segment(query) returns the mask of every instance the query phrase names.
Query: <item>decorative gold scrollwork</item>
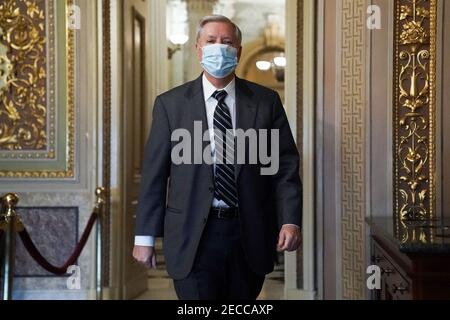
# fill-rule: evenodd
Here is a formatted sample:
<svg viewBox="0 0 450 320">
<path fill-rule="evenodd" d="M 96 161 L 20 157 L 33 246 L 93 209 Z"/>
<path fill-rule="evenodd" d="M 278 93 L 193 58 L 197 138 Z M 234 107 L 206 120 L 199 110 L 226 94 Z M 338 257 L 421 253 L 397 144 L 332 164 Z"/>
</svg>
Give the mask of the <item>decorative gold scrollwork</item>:
<svg viewBox="0 0 450 320">
<path fill-rule="evenodd" d="M 0 0 L 0 50 L 6 49 L 4 62 L 0 64 L 0 69 L 4 68 L 5 62 L 11 66 L 10 70 L 7 74 L 1 71 L 6 80 L 4 84 L 0 83 L 0 179 L 62 179 L 73 178 L 75 174 L 75 123 L 76 119 L 75 106 L 75 31 L 69 28 L 65 29 L 57 26 L 66 25 L 67 19 L 65 11 L 73 5 L 73 0 Z"/>
<path fill-rule="evenodd" d="M 395 68 L 396 72 L 395 121 L 394 125 L 396 158 L 395 163 L 395 187 L 396 207 L 395 213 L 400 220 L 422 220 L 432 217 L 434 209 L 434 195 L 435 149 L 434 145 L 435 133 L 434 129 L 435 117 L 435 68 L 436 0 L 397 0 L 396 25 L 396 49 Z"/>
<path fill-rule="evenodd" d="M 426 244 L 434 242 L 434 236 L 435 228 L 429 227 L 425 220 L 419 221 L 410 221 L 405 219 L 398 222 L 397 231 L 397 238 L 400 243 L 405 244 L 409 243 L 412 244 Z"/>
<path fill-rule="evenodd" d="M 1 91 L 7 88 L 7 80 L 11 73 L 12 69 L 12 65 L 7 55 L 7 50 L 8 48 L 0 42 L 0 91 Z M 3 34 L 1 28 L 0 29 L 0 38 Z"/>
<path fill-rule="evenodd" d="M 47 124 L 46 93 L 46 72 L 45 1 L 33 0 L 7 0 L 0 3 L 0 150 L 45 150 L 47 146 L 46 128 Z"/>
</svg>

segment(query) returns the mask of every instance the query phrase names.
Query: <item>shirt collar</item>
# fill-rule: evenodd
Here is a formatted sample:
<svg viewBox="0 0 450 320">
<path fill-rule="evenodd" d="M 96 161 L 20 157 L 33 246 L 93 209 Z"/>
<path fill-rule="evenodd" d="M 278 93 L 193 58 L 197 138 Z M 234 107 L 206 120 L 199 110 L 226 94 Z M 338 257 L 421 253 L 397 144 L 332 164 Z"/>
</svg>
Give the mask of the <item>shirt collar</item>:
<svg viewBox="0 0 450 320">
<path fill-rule="evenodd" d="M 204 98 L 206 102 L 213 94 L 216 90 L 221 90 L 214 87 L 214 85 L 207 79 L 205 74 L 203 74 L 202 79 Z M 233 80 L 222 90 L 225 90 L 230 97 L 234 100 L 235 100 L 235 84 L 236 82 L 234 77 Z"/>
</svg>

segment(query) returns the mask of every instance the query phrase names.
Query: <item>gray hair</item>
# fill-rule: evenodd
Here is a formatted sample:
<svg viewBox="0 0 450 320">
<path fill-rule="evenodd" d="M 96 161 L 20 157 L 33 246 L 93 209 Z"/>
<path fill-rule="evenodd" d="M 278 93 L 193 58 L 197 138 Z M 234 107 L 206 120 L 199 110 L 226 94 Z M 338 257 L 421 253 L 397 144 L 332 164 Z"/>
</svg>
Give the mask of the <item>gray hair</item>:
<svg viewBox="0 0 450 320">
<path fill-rule="evenodd" d="M 197 31 L 197 36 L 196 41 L 198 41 L 200 37 L 203 30 L 203 27 L 207 24 L 211 22 L 221 22 L 228 23 L 234 27 L 235 31 L 235 36 L 237 40 L 239 45 L 241 45 L 242 41 L 242 33 L 239 27 L 233 22 L 228 18 L 222 15 L 209 15 L 211 16 L 207 16 L 203 17 L 199 23 Z"/>
</svg>

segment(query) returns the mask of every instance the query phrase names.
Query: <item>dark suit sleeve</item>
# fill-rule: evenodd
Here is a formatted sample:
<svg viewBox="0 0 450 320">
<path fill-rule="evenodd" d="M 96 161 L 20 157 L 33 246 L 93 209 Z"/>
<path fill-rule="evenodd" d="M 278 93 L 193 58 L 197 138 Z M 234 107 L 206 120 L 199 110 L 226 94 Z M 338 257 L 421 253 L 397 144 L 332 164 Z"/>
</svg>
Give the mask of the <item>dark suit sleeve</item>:
<svg viewBox="0 0 450 320">
<path fill-rule="evenodd" d="M 153 117 L 151 131 L 145 147 L 142 174 L 139 195 L 138 210 L 136 220 L 135 235 L 140 236 L 150 236 L 159 237 L 163 236 L 166 196 L 168 179 L 170 174 L 170 167 L 171 163 L 170 156 L 170 136 L 171 134 L 167 114 L 160 98 L 158 97 L 155 102 L 153 110 Z"/>
<path fill-rule="evenodd" d="M 278 173 L 273 176 L 273 182 L 278 213 L 280 224 L 294 224 L 302 227 L 302 187 L 299 175 L 299 155 L 288 121 L 285 111 L 278 94 L 276 92 L 275 97 L 275 101 L 273 105 L 273 118 L 272 129 L 279 129 L 279 168 Z"/>
</svg>

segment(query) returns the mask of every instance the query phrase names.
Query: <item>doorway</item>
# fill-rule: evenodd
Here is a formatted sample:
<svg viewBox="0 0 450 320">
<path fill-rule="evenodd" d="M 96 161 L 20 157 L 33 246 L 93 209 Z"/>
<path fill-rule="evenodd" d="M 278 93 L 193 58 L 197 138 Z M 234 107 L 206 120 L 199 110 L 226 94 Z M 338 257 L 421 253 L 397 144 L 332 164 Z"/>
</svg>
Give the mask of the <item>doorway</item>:
<svg viewBox="0 0 450 320">
<path fill-rule="evenodd" d="M 214 14 L 222 14 L 232 19 L 244 32 L 243 53 L 240 65 L 237 70 L 237 76 L 256 82 L 278 91 L 284 100 L 285 69 L 286 63 L 285 45 L 286 5 L 285 0 L 267 1 L 261 1 L 256 7 L 254 2 L 248 0 L 226 1 L 196 1 L 166 0 L 166 33 L 168 46 L 167 55 L 167 67 L 168 89 L 173 88 L 195 79 L 201 74 L 201 68 L 195 54 L 195 42 L 198 23 L 203 16 Z M 157 241 L 156 248 L 159 259 L 159 270 L 149 270 L 148 291 L 137 299 L 177 299 L 172 284 L 164 268 L 164 262 L 161 250 L 161 242 Z M 279 254 L 275 271 L 267 277 L 266 286 L 259 299 L 282 299 L 284 295 L 284 281 L 285 277 L 284 254 Z M 245 16 L 250 12 L 257 18 L 253 21 L 248 21 Z"/>
<path fill-rule="evenodd" d="M 128 0 L 122 2 L 123 8 L 123 28 L 124 34 L 123 47 L 123 103 L 123 150 L 122 155 L 123 171 L 123 229 L 124 235 L 123 239 L 122 280 L 123 285 L 122 290 L 123 299 L 132 299 L 147 289 L 147 270 L 132 259 L 132 251 L 134 244 L 134 230 L 136 213 L 138 201 L 138 193 L 141 176 L 141 167 L 143 156 L 143 149 L 150 125 L 150 114 L 147 92 L 146 88 L 149 82 L 148 73 L 146 69 L 149 54 L 148 45 L 148 30 L 147 26 L 149 10 L 148 0 Z"/>
<path fill-rule="evenodd" d="M 121 279 L 123 290 L 122 298 L 131 298 L 148 286 L 148 290 L 137 298 L 144 299 L 176 299 L 172 284 L 164 269 L 164 262 L 160 251 L 161 243 L 157 242 L 160 269 L 147 271 L 135 265 L 131 258 L 133 239 L 134 213 L 137 197 L 137 186 L 140 178 L 138 161 L 143 138 L 136 132 L 135 128 L 141 128 L 140 132 L 147 134 L 151 124 L 151 120 L 140 122 L 136 119 L 151 119 L 151 107 L 156 95 L 199 76 L 201 70 L 194 54 L 195 37 L 197 23 L 203 16 L 213 13 L 225 14 L 241 26 L 244 33 L 244 46 L 248 51 L 243 54 L 241 65 L 237 71 L 238 75 L 271 87 L 285 97 L 285 107 L 292 128 L 301 148 L 302 135 L 297 135 L 297 121 L 308 121 L 306 117 L 298 117 L 298 103 L 312 103 L 307 100 L 297 102 L 298 88 L 304 84 L 296 79 L 300 74 L 297 65 L 297 41 L 299 31 L 303 36 L 302 25 L 299 29 L 297 16 L 300 9 L 296 0 L 262 1 L 257 5 L 261 10 L 258 24 L 253 21 L 244 21 L 249 11 L 254 15 L 255 5 L 250 0 L 224 1 L 185 1 L 173 0 L 141 1 L 124 1 L 123 8 L 117 8 L 123 20 L 124 39 L 123 44 L 123 99 L 119 100 L 124 102 L 124 124 L 122 140 L 124 154 L 122 175 L 123 181 L 123 225 L 125 229 L 123 239 L 119 244 L 123 247 Z M 309 264 L 314 265 L 312 216 L 314 211 L 305 207 L 304 214 L 308 214 L 308 233 L 305 226 L 307 254 L 301 255 L 294 253 L 279 256 L 279 264 L 265 283 L 270 287 L 262 293 L 260 299 L 311 298 L 314 287 L 314 268 L 309 266 L 304 270 L 306 281 L 299 274 L 306 258 Z M 305 173 L 313 162 L 312 153 L 302 159 L 306 165 L 302 165 Z M 141 67 L 136 74 L 134 67 L 147 60 L 146 72 Z M 312 179 L 309 178 L 306 191 L 313 192 Z M 174 29 L 171 23 L 174 16 L 181 25 Z M 141 145 L 129 144 L 127 139 L 136 139 Z M 147 96 L 142 91 L 143 86 L 149 88 Z M 304 132 L 311 132 L 312 128 L 303 127 Z M 313 196 L 306 194 L 304 198 L 312 200 Z M 300 288 L 309 290 L 305 296 Z M 295 67 L 279 70 L 289 65 Z M 313 44 L 313 36 L 307 39 Z M 301 65 L 308 62 L 300 60 Z M 148 53 L 142 55 L 142 50 Z"/>
</svg>

